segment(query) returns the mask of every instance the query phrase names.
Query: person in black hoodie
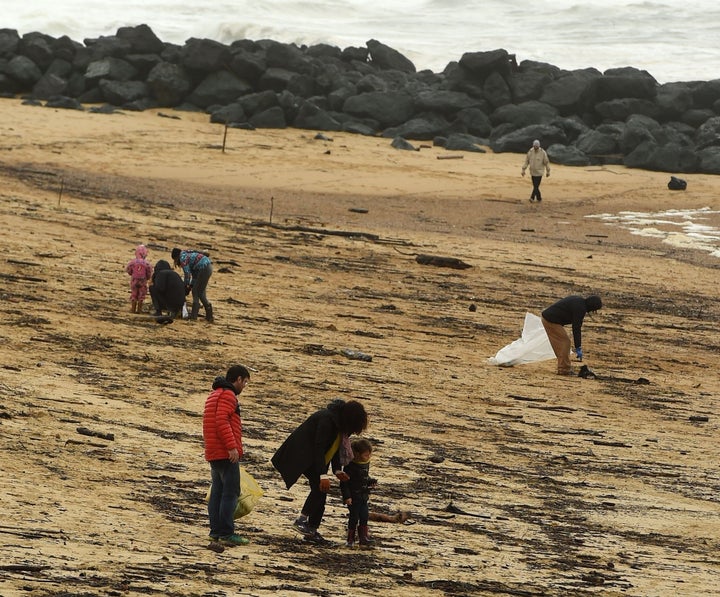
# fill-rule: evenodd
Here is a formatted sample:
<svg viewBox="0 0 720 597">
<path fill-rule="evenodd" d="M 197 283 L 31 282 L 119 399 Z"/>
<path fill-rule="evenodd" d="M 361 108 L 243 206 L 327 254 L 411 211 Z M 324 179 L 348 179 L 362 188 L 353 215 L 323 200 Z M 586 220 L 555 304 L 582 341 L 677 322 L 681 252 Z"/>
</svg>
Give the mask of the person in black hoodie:
<svg viewBox="0 0 720 597">
<path fill-rule="evenodd" d="M 367 428 L 368 418 L 363 405 L 357 401 L 345 401 L 341 399 L 335 399 L 324 408 L 315 412 L 293 431 L 273 455 L 271 462 L 281 475 L 288 489 L 294 485 L 301 476 L 306 476 L 310 487 L 310 491 L 303 506 L 299 517 L 293 523 L 294 529 L 303 535 L 306 541 L 322 544 L 327 542 L 318 532 L 324 513 L 327 495 L 331 485 L 330 479 L 325 476 L 331 462 L 333 474 L 341 481 L 347 481 L 350 477 L 341 468 L 352 461 L 353 457 L 349 436 L 360 433 Z"/>
<path fill-rule="evenodd" d="M 571 323 L 576 356 L 579 361 L 583 361 L 582 338 L 582 326 L 585 314 L 599 310 L 603 305 L 600 297 L 596 295 L 591 295 L 586 298 L 576 295 L 571 295 L 556 302 L 542 312 L 542 322 L 553 350 L 557 358 L 557 374 L 562 375 L 571 375 L 570 353 L 571 341 L 563 326 Z"/>
<path fill-rule="evenodd" d="M 353 547 L 356 539 L 356 527 L 360 546 L 367 546 L 371 543 L 368 531 L 369 509 L 369 497 L 370 491 L 377 483 L 376 479 L 371 478 L 369 474 L 372 445 L 367 439 L 362 438 L 352 441 L 353 461 L 344 467 L 344 472 L 348 474 L 349 480 L 340 483 L 343 501 L 347 505 L 349 514 L 347 540 L 346 547 Z"/>
<path fill-rule="evenodd" d="M 183 305 L 185 304 L 185 288 L 183 280 L 179 274 L 171 268 L 170 264 L 164 260 L 159 260 L 155 266 L 151 280 L 150 291 L 155 316 L 161 316 L 163 311 L 168 311 L 170 318 L 174 319 L 181 315 Z"/>
</svg>

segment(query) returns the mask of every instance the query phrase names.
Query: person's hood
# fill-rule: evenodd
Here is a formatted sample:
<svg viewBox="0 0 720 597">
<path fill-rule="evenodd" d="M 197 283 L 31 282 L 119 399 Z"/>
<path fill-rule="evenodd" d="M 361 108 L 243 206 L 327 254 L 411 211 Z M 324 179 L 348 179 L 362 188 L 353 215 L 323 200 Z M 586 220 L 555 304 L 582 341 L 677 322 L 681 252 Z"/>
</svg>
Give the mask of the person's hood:
<svg viewBox="0 0 720 597">
<path fill-rule="evenodd" d="M 143 245 L 141 244 L 136 247 L 135 254 L 136 258 L 141 259 L 145 259 L 147 256 L 148 252 L 147 248 Z"/>
<path fill-rule="evenodd" d="M 596 311 L 602 308 L 602 301 L 600 297 L 596 295 L 589 295 L 585 300 L 586 308 L 588 312 Z"/>
<path fill-rule="evenodd" d="M 169 263 L 165 260 L 159 260 L 156 264 L 154 269 L 155 271 L 170 270 L 172 269 Z"/>
<path fill-rule="evenodd" d="M 227 389 L 231 390 L 236 396 L 238 393 L 232 383 L 227 380 L 224 376 L 217 376 L 214 381 L 212 385 L 212 389 L 216 390 L 220 388 Z"/>
</svg>

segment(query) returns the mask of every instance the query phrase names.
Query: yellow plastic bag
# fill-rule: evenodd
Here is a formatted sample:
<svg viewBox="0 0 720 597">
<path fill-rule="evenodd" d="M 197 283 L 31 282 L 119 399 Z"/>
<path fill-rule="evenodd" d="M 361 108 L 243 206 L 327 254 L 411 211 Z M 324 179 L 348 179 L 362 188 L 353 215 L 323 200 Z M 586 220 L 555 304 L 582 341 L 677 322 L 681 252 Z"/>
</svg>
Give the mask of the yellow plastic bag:
<svg viewBox="0 0 720 597">
<path fill-rule="evenodd" d="M 258 484 L 256 480 L 241 465 L 240 470 L 240 496 L 234 514 L 234 519 L 238 519 L 245 516 L 251 512 L 254 508 L 263 494 L 263 490 Z M 209 503 L 211 488 L 208 488 L 205 500 Z"/>
</svg>

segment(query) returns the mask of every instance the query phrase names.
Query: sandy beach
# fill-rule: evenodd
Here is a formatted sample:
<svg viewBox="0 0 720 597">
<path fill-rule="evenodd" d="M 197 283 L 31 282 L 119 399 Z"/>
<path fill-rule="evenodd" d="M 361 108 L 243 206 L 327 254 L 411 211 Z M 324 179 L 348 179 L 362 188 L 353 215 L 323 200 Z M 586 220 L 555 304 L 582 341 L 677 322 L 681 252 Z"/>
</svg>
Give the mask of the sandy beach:
<svg viewBox="0 0 720 597">
<path fill-rule="evenodd" d="M 453 596 L 464 595 L 706 595 L 715 593 L 720 575 L 717 464 L 720 259 L 688 242 L 665 243 L 659 235 L 640 235 L 591 215 L 720 207 L 720 177 L 689 174 L 686 192 L 667 191 L 668 174 L 615 167 L 554 168 L 543 184 L 543 204 L 529 203 L 530 181 L 519 176 L 524 155 L 450 152 L 416 141 L 417 152 L 394 150 L 390 139 L 294 130 L 239 130 L 208 123 L 207 115 L 166 110 L 111 114 L 54 110 L 3 99 L 0 103 L 0 205 L 5 249 L 0 327 L 0 596 L 64 595 L 319 595 Z M 404 524 L 372 523 L 373 549 L 349 549 L 343 546 L 346 511 L 334 486 L 321 532 L 338 545 L 323 548 L 304 545 L 290 527 L 307 491 L 304 481 L 288 491 L 268 461 L 277 447 L 304 418 L 336 397 L 362 400 L 370 416 L 369 438 L 375 447 L 371 472 L 380 482 L 370 501 L 378 511 L 408 510 L 412 517 Z M 237 361 L 253 368 L 251 382 L 241 396 L 245 454 L 243 464 L 265 490 L 258 507 L 236 526 L 252 543 L 218 554 L 208 549 L 205 497 L 210 477 L 202 446 L 202 409 L 213 379 Z M 208 290 L 216 323 L 178 321 L 166 326 L 130 312 L 127 264 L 139 242 L 148 246 L 150 262 L 169 258 L 172 246 L 207 250 L 216 266 Z M 490 366 L 487 359 L 519 336 L 526 311 L 536 314 L 563 295 L 601 294 L 605 306 L 583 326 L 585 361 L 597 378 L 557 377 L 553 360 L 509 368 Z M 453 257 L 472 267 L 460 270 L 416 263 L 417 254 Z M 343 348 L 372 355 L 372 362 L 348 359 Z"/>
</svg>

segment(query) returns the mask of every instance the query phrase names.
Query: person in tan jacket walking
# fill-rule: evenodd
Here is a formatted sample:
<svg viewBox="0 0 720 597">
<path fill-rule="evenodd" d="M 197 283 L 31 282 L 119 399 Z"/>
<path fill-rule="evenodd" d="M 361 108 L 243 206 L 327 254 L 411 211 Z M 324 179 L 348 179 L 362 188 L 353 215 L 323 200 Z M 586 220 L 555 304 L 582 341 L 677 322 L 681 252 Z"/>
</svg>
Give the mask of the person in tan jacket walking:
<svg viewBox="0 0 720 597">
<path fill-rule="evenodd" d="M 539 187 L 542 179 L 543 171 L 548 178 L 550 174 L 549 160 L 545 150 L 541 148 L 539 140 L 534 140 L 532 148 L 528 151 L 521 173 L 524 178 L 526 171 L 529 167 L 533 186 L 533 190 L 530 198 L 530 202 L 536 201 L 541 203 L 542 199 Z"/>
</svg>

